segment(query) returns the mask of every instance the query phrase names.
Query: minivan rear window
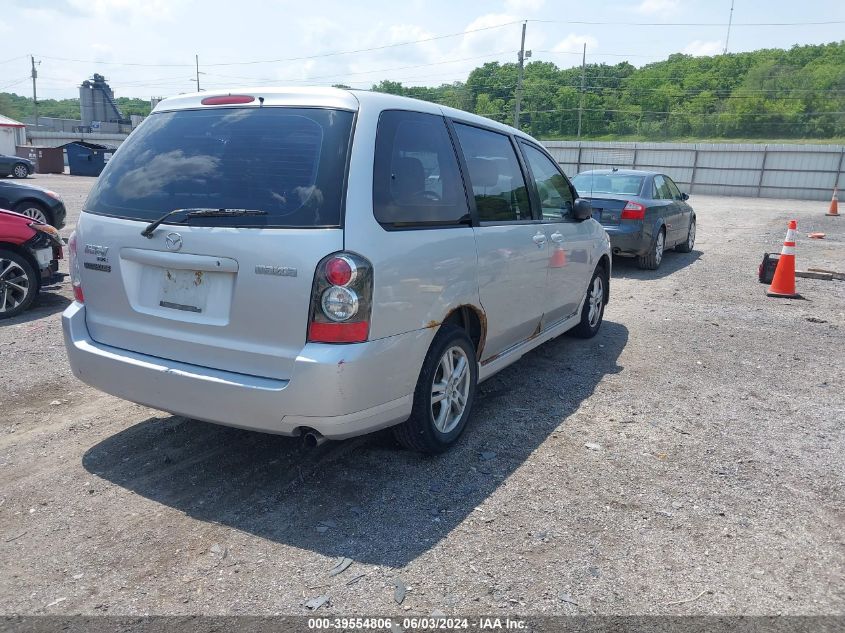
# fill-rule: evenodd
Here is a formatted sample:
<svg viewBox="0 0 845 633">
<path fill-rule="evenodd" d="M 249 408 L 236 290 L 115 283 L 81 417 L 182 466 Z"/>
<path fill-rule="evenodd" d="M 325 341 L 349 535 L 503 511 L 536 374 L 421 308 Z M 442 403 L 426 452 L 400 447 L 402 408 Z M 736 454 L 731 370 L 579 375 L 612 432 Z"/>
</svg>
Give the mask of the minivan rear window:
<svg viewBox="0 0 845 633">
<path fill-rule="evenodd" d="M 151 221 L 174 209 L 249 209 L 266 211 L 266 215 L 194 218 L 190 224 L 197 226 L 318 227 L 340 227 L 346 165 L 354 114 L 348 111 L 316 108 L 246 107 L 172 111 L 153 114 L 134 132 L 109 162 L 89 196 L 84 210 L 92 213 L 136 220 Z M 182 216 L 175 215 L 172 222 L 179 222 Z"/>
</svg>

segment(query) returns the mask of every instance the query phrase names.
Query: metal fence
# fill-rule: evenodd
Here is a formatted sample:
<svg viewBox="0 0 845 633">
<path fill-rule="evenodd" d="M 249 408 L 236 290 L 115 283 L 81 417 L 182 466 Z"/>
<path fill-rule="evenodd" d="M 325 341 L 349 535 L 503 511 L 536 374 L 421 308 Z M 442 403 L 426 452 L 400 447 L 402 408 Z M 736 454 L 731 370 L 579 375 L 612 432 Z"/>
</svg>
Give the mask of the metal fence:
<svg viewBox="0 0 845 633">
<path fill-rule="evenodd" d="M 569 176 L 591 169 L 616 167 L 658 171 L 669 175 L 685 192 L 703 194 L 817 200 L 830 200 L 834 186 L 845 187 L 845 146 L 837 145 L 692 144 L 678 143 L 632 143 L 545 141 L 544 145 Z"/>
</svg>

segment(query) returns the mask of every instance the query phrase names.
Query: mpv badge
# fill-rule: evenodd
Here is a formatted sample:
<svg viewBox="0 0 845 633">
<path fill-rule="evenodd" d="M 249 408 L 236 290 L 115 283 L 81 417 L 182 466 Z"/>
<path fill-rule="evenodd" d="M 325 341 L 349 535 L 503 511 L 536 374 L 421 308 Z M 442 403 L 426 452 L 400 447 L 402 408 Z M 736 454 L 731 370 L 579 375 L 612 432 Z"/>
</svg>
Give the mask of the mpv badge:
<svg viewBox="0 0 845 633">
<path fill-rule="evenodd" d="M 175 232 L 170 232 L 165 237 L 165 245 L 168 250 L 175 251 L 179 250 L 182 246 L 182 236 Z"/>
</svg>

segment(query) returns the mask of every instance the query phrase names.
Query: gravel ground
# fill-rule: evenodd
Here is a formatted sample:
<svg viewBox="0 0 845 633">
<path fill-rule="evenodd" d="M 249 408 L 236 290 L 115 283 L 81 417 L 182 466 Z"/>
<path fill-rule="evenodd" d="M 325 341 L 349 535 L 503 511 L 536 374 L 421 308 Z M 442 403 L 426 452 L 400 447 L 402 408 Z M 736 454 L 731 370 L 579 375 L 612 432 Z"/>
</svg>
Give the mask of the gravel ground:
<svg viewBox="0 0 845 633">
<path fill-rule="evenodd" d="M 0 613 L 11 614 L 304 614 L 306 600 L 327 595 L 321 614 L 614 614 L 845 614 L 845 442 L 843 436 L 845 370 L 845 283 L 798 279 L 804 300 L 766 299 L 755 273 L 764 250 L 779 250 L 789 217 L 799 220 L 798 266 L 845 268 L 845 220 L 825 217 L 821 203 L 694 196 L 700 239 L 692 254 L 668 253 L 659 272 L 640 271 L 629 260 L 616 260 L 610 302 L 601 334 L 588 342 L 564 337 L 544 345 L 483 385 L 470 427 L 458 446 L 445 456 L 424 457 L 397 449 L 387 432 L 306 451 L 297 441 L 189 421 L 106 396 L 75 381 L 65 361 L 59 313 L 71 300 L 69 284 L 46 290 L 36 308 L 0 327 Z M 65 195 L 72 225 L 92 179 L 40 175 L 33 180 Z M 352 558 L 351 567 L 333 577 L 328 573 L 340 556 Z M 397 580 L 408 588 L 401 606 L 393 599 Z M 824 242 L 805 239 L 813 229 L 829 234 Z"/>
</svg>

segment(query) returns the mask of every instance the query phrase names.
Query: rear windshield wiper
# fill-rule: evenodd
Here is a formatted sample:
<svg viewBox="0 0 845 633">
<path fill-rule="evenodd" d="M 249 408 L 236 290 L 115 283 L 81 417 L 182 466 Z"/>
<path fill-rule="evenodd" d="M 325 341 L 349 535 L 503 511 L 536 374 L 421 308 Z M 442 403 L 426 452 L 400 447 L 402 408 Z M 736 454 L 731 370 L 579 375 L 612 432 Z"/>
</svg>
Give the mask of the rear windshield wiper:
<svg viewBox="0 0 845 633">
<path fill-rule="evenodd" d="M 185 222 L 191 218 L 198 217 L 227 217 L 260 216 L 267 215 L 268 211 L 248 209 L 214 208 L 186 208 L 172 210 L 146 226 L 141 235 L 150 239 L 152 238 L 156 228 L 170 217 L 179 213 L 186 213 L 185 218 L 179 222 Z"/>
</svg>

